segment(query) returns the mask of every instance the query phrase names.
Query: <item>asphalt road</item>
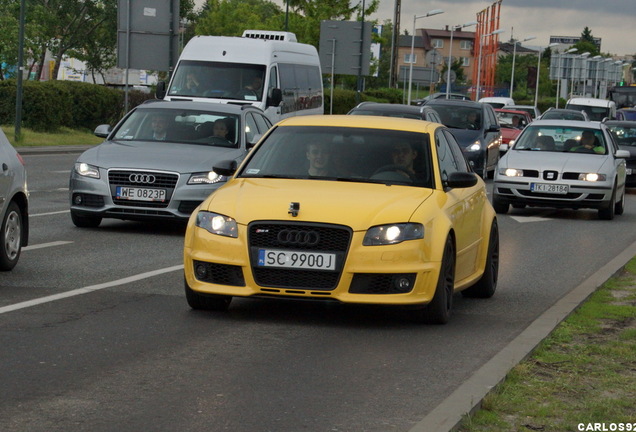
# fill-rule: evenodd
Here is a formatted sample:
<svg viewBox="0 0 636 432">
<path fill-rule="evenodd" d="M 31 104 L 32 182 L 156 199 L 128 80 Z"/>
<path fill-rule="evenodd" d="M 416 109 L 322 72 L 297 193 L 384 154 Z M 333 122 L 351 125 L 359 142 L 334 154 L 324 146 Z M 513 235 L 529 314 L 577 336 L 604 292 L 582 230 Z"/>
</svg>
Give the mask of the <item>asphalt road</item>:
<svg viewBox="0 0 636 432">
<path fill-rule="evenodd" d="M 516 210 L 499 218 L 501 237 L 500 289 L 491 300 L 455 298 L 454 314 L 447 326 L 424 326 L 414 323 L 403 310 L 307 302 L 236 299 L 227 313 L 194 312 L 188 308 L 183 293 L 182 262 L 183 226 L 105 220 L 98 229 L 78 229 L 71 224 L 67 199 L 68 176 L 75 154 L 25 155 L 31 192 L 31 241 L 13 272 L 0 274 L 0 430 L 5 431 L 231 431 L 236 432 L 409 431 L 553 304 L 636 241 L 636 195 L 628 195 L 625 214 L 612 221 L 598 221 L 596 211 Z"/>
</svg>

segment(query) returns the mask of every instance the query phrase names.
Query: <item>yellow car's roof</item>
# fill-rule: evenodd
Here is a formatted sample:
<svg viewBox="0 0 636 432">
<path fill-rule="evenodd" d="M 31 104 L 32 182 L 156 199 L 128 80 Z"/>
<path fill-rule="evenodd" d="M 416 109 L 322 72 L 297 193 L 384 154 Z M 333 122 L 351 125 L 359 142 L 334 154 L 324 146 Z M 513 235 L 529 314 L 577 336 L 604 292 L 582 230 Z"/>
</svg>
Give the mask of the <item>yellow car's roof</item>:
<svg viewBox="0 0 636 432">
<path fill-rule="evenodd" d="M 427 133 L 431 133 L 437 128 L 441 126 L 440 124 L 416 119 L 409 119 L 380 116 L 350 115 L 311 115 L 307 116 L 297 116 L 285 119 L 279 122 L 277 126 L 313 126 L 350 127 L 375 129 L 398 130 Z"/>
</svg>

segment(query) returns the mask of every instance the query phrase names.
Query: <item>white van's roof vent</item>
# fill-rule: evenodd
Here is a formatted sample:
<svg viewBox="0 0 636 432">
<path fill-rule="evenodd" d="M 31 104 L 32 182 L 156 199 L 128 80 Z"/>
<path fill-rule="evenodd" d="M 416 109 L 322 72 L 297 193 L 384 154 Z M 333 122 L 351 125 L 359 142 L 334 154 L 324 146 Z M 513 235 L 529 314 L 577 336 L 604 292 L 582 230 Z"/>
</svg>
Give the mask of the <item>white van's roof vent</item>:
<svg viewBox="0 0 636 432">
<path fill-rule="evenodd" d="M 250 38 L 282 41 L 297 42 L 295 33 L 274 31 L 258 30 L 244 30 L 242 37 Z"/>
</svg>

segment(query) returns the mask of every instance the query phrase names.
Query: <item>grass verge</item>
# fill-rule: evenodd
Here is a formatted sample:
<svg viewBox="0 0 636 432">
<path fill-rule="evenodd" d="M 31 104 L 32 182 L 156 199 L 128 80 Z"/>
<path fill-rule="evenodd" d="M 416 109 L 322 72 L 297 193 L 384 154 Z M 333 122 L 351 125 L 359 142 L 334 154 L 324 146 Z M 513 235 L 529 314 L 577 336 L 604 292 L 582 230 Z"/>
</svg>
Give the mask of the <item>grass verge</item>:
<svg viewBox="0 0 636 432">
<path fill-rule="evenodd" d="M 28 128 L 21 128 L 22 139 L 17 143 L 15 139 L 15 126 L 11 125 L 2 125 L 2 129 L 9 140 L 14 147 L 45 146 L 89 145 L 94 145 L 103 141 L 103 139 L 95 136 L 91 132 L 66 128 L 62 128 L 56 132 L 36 132 Z"/>
<path fill-rule="evenodd" d="M 636 257 L 618 274 L 593 293 L 576 311 L 560 324 L 548 338 L 541 343 L 529 358 L 511 370 L 505 380 L 484 399 L 480 410 L 465 418 L 457 430 L 463 432 L 536 431 L 565 432 L 584 430 L 595 430 L 593 424 L 600 424 L 601 430 L 636 430 Z"/>
</svg>

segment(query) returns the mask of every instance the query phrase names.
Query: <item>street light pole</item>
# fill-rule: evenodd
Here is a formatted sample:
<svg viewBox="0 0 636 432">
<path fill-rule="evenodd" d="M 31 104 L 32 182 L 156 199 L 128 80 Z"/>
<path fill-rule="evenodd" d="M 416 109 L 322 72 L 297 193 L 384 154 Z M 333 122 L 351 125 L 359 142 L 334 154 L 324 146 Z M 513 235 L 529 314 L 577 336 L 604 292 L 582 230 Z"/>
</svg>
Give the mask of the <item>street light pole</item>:
<svg viewBox="0 0 636 432">
<path fill-rule="evenodd" d="M 513 50 L 512 67 L 510 89 L 509 94 L 510 92 L 510 96 L 512 99 L 514 84 L 515 66 L 516 48 L 517 44 L 531 40 L 536 39 L 536 37 L 535 36 L 531 36 L 527 38 L 520 41 L 513 41 Z"/>
<path fill-rule="evenodd" d="M 567 54 L 576 52 L 578 48 L 572 48 L 561 54 L 559 54 L 559 64 L 557 74 L 557 91 L 555 108 L 559 108 L 560 90 L 561 76 L 562 58 L 563 54 Z"/>
<path fill-rule="evenodd" d="M 539 91 L 540 73 L 541 59 L 541 55 L 542 53 L 545 49 L 553 47 L 559 45 L 558 43 L 552 43 L 545 48 L 540 48 L 538 51 L 538 56 L 537 71 L 536 76 L 535 93 L 534 106 L 537 107 L 538 103 Z"/>
<path fill-rule="evenodd" d="M 570 99 L 573 95 L 574 89 L 574 79 L 575 61 L 577 58 L 581 58 L 583 60 L 588 56 L 591 54 L 589 52 L 585 52 L 574 58 L 573 59 L 571 73 L 570 91 L 569 95 Z"/>
<path fill-rule="evenodd" d="M 453 33 L 455 28 L 460 29 L 479 24 L 475 21 L 451 27 L 451 31 L 450 40 L 448 60 L 447 67 L 446 93 L 446 99 L 450 99 L 450 83 L 451 77 L 452 55 L 453 37 Z"/>
<path fill-rule="evenodd" d="M 415 31 L 416 20 L 418 19 L 427 17 L 443 13 L 444 11 L 440 9 L 436 9 L 431 11 L 430 11 L 423 15 L 418 16 L 414 14 L 413 22 L 411 48 L 410 52 L 409 83 L 407 104 L 410 105 L 411 103 L 412 75 L 414 51 Z"/>
<path fill-rule="evenodd" d="M 502 33 L 506 30 L 498 29 L 490 33 L 486 34 L 480 36 L 479 47 L 478 64 L 477 87 L 475 98 L 477 102 L 479 100 L 481 83 L 480 84 L 481 76 L 481 58 L 482 56 L 483 38 L 491 36 Z"/>
</svg>

